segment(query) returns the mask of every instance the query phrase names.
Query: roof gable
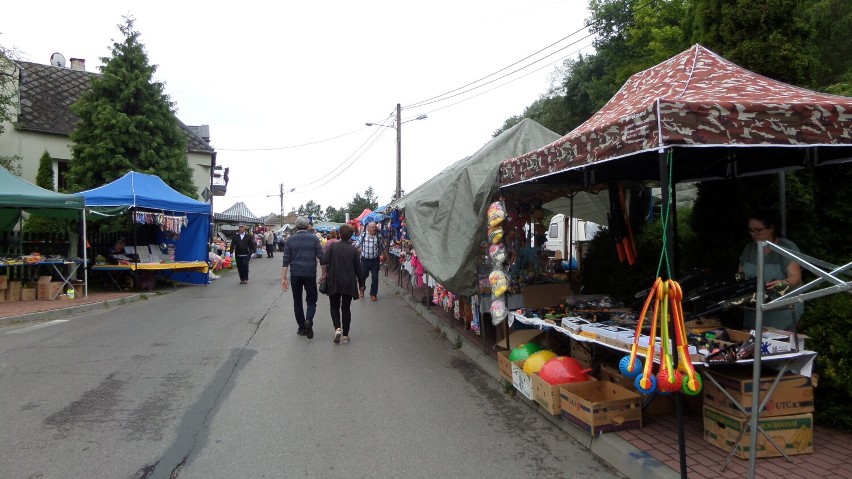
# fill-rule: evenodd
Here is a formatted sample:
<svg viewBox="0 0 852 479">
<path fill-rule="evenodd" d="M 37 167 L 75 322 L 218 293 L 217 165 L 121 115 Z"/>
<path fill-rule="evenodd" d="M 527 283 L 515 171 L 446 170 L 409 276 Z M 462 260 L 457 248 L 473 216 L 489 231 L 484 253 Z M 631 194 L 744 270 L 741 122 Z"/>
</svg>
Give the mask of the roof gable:
<svg viewBox="0 0 852 479">
<path fill-rule="evenodd" d="M 19 62 L 20 72 L 19 88 L 20 92 L 20 113 L 17 124 L 18 129 L 70 136 L 80 118 L 71 111 L 71 105 L 89 89 L 91 80 L 101 74 L 28 62 Z M 214 149 L 178 119 L 178 124 L 187 137 L 187 152 L 213 153 Z"/>
</svg>

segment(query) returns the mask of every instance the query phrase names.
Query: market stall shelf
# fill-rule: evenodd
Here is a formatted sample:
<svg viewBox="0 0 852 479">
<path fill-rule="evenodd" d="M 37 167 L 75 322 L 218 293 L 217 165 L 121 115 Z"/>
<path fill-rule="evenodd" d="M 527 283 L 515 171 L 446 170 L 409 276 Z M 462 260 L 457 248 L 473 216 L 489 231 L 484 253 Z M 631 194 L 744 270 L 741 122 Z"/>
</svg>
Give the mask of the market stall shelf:
<svg viewBox="0 0 852 479">
<path fill-rule="evenodd" d="M 96 265 L 92 267 L 92 272 L 101 272 L 109 278 L 109 282 L 120 291 L 122 287 L 120 280 L 121 276 L 130 272 L 146 271 L 160 274 L 174 287 L 176 287 L 175 282 L 185 282 L 177 278 L 181 278 L 186 279 L 190 273 L 200 273 L 207 274 L 209 265 L 205 262 L 199 261 L 192 261 L 188 262 L 164 263 L 135 263 L 116 265 Z"/>
</svg>

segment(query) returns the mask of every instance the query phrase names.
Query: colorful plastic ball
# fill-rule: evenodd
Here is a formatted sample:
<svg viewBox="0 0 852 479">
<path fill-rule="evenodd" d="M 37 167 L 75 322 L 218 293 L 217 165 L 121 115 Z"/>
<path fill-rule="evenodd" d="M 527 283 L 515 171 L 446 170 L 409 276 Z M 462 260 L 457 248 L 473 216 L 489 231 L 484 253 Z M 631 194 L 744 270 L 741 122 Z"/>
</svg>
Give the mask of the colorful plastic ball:
<svg viewBox="0 0 852 479">
<path fill-rule="evenodd" d="M 522 343 L 511 351 L 509 358 L 510 361 L 526 360 L 530 355 L 541 350 L 541 347 L 535 343 Z"/>
<path fill-rule="evenodd" d="M 546 382 L 552 385 L 586 381 L 588 380 L 587 372 L 574 358 L 566 356 L 560 356 L 552 359 L 545 363 L 538 373 L 540 378 Z"/>
<path fill-rule="evenodd" d="M 532 373 L 536 373 L 550 360 L 556 357 L 556 353 L 548 350 L 542 350 L 534 353 L 529 356 L 524 363 L 523 368 L 524 373 L 531 375 Z"/>
</svg>

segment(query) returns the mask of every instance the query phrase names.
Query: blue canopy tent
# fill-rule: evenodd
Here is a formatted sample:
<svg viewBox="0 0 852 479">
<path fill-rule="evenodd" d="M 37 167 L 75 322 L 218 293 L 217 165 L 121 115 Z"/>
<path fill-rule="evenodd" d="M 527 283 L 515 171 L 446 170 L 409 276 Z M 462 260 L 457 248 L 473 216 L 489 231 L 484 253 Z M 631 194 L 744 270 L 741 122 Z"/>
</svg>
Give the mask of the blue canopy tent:
<svg viewBox="0 0 852 479">
<path fill-rule="evenodd" d="M 181 230 L 179 238 L 173 239 L 161 238 L 160 243 L 173 243 L 175 247 L 175 261 L 208 261 L 208 249 L 207 242 L 211 235 L 210 227 L 212 212 L 212 205 L 188 197 L 171 188 L 158 176 L 131 171 L 122 177 L 106 185 L 77 193 L 84 197 L 87 211 L 99 214 L 113 215 L 130 210 L 140 210 L 178 216 L 185 215 L 188 223 Z M 194 284 L 209 284 L 208 275 L 202 273 L 188 273 L 186 282 Z"/>
<path fill-rule="evenodd" d="M 360 225 L 366 225 L 371 222 L 379 223 L 385 219 L 386 215 L 374 211 L 366 216 L 360 220 Z"/>
</svg>

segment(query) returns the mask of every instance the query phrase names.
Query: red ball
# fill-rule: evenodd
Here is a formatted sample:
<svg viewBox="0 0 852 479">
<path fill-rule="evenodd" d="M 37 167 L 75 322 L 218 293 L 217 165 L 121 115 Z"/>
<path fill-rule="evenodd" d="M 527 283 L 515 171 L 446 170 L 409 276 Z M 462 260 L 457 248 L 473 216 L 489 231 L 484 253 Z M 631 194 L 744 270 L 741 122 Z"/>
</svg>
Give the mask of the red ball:
<svg viewBox="0 0 852 479">
<path fill-rule="evenodd" d="M 589 370 L 583 370 L 582 366 L 572 357 L 564 356 L 559 356 L 550 360 L 544 364 L 538 373 L 539 377 L 547 383 L 552 385 L 576 382 L 580 382 L 588 380 L 587 374 Z"/>
</svg>

